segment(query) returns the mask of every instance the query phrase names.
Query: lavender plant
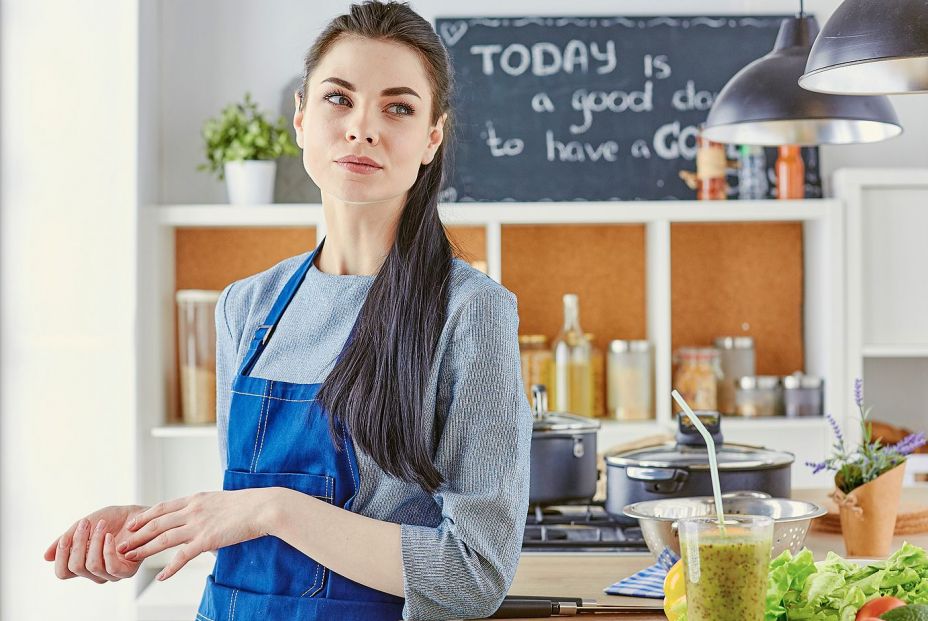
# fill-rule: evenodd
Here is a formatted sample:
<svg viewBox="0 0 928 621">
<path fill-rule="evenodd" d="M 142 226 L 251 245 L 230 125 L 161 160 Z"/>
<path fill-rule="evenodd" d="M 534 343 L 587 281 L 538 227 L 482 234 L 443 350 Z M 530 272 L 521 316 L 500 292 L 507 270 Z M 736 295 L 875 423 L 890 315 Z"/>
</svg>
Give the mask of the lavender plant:
<svg viewBox="0 0 928 621">
<path fill-rule="evenodd" d="M 832 455 L 821 462 L 805 462 L 816 474 L 824 470 L 834 471 L 835 484 L 842 492 L 847 493 L 860 486 L 873 480 L 904 462 L 907 456 L 926 443 L 925 433 L 915 433 L 907 436 L 899 442 L 890 446 L 883 445 L 880 440 L 872 438 L 872 425 L 869 419 L 871 407 L 864 407 L 862 378 L 855 379 L 855 400 L 860 414 L 861 442 L 857 447 L 849 447 L 838 423 L 830 414 L 826 416 L 831 426 L 835 438 L 832 447 Z"/>
</svg>

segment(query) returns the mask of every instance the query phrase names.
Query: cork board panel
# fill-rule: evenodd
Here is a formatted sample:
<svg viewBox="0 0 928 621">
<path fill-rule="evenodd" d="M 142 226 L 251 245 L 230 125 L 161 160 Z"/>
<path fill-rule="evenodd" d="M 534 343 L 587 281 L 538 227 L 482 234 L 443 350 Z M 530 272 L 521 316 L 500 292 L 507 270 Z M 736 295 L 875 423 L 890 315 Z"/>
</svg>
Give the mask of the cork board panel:
<svg viewBox="0 0 928 621">
<path fill-rule="evenodd" d="M 445 226 L 449 238 L 455 248 L 457 256 L 469 263 L 480 262 L 486 263 L 487 259 L 486 244 L 486 229 L 482 226 Z"/>
<path fill-rule="evenodd" d="M 284 227 L 224 228 L 180 228 L 175 231 L 175 291 L 181 289 L 197 289 L 222 290 L 231 282 L 260 272 L 285 259 L 313 249 L 315 245 L 315 227 Z M 167 423 L 172 424 L 180 423 L 181 401 L 178 379 L 175 375 L 174 383 L 179 388 L 175 392 L 175 405 Z M 175 374 L 180 367 L 178 353 L 175 346 L 174 357 Z M 177 343 L 177 316 L 175 307 L 174 343 Z"/>
<path fill-rule="evenodd" d="M 785 375 L 804 368 L 803 315 L 803 231 L 801 222 L 781 223 L 741 223 L 675 224 L 671 225 L 672 341 L 674 350 L 685 345 L 711 345 L 715 337 L 726 335 L 748 335 L 755 339 L 757 373 Z"/>
<path fill-rule="evenodd" d="M 645 227 L 641 225 L 509 225 L 502 227 L 502 283 L 518 297 L 521 334 L 544 334 L 553 340 L 563 324 L 563 293 L 575 293 L 579 296 L 581 326 L 585 332 L 595 333 L 595 343 L 603 350 L 611 339 L 645 339 L 646 334 Z"/>
</svg>

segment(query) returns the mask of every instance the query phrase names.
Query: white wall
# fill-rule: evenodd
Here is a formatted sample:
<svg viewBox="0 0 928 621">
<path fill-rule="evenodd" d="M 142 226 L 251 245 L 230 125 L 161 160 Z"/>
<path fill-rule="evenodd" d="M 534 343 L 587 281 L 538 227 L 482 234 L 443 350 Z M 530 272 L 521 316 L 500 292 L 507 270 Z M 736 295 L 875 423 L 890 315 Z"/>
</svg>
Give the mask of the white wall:
<svg viewBox="0 0 928 621">
<path fill-rule="evenodd" d="M 141 0 L 143 18 L 139 32 L 138 1 L 3 0 L 0 18 L 0 133 L 0 278 L 2 289 L 0 384 L 0 618 L 19 621 L 36 619 L 111 620 L 130 619 L 131 582 L 98 586 L 82 580 L 58 581 L 41 556 L 46 545 L 75 518 L 102 505 L 134 502 L 135 330 L 146 326 L 135 326 L 136 208 L 140 202 L 224 202 L 223 185 L 194 168 L 202 159 L 199 131 L 202 121 L 250 88 L 263 107 L 290 112 L 289 82 L 300 74 L 302 55 L 328 19 L 347 8 L 347 1 L 265 0 Z M 466 11 L 450 3 L 430 0 L 411 3 L 429 20 L 441 15 L 558 14 L 673 13 L 727 13 L 792 12 L 795 2 L 732 0 L 666 0 L 658 6 L 651 0 L 586 0 L 582 2 L 470 0 Z M 925 98 L 895 98 L 906 132 L 903 137 L 881 145 L 824 149 L 825 173 L 841 166 L 928 166 L 928 119 L 920 113 Z M 822 22 L 838 3 L 834 0 L 808 1 Z"/>
<path fill-rule="evenodd" d="M 0 517 L 0 618 L 19 621 L 47 619 L 99 621 L 131 618 L 132 585 L 129 581 L 99 586 L 85 580 L 59 581 L 42 555 L 47 545 L 77 518 L 104 505 L 131 503 L 133 496 L 134 327 L 137 83 L 137 6 L 131 1 L 4 0 L 0 17 L 2 50 L 0 189 L 2 288 L 0 471 L 2 475 L 2 511 Z"/>
<path fill-rule="evenodd" d="M 292 116 L 292 95 L 288 85 L 302 73 L 302 59 L 306 50 L 330 18 L 347 10 L 347 0 L 276 0 L 257 3 L 249 0 L 226 0 L 218 1 L 190 3 L 183 0 L 165 0 L 160 4 L 163 48 L 160 75 L 161 111 L 161 162 L 163 169 L 159 203 L 226 202 L 224 185 L 204 172 L 196 172 L 196 165 L 204 160 L 199 132 L 204 120 L 217 114 L 225 104 L 240 99 L 248 88 L 263 108 Z M 788 14 L 798 10 L 798 0 L 664 0 L 658 4 L 650 0 L 583 0 L 566 4 L 563 0 L 472 0 L 465 5 L 438 0 L 411 0 L 410 5 L 431 22 L 435 17 L 545 14 L 568 15 L 761 13 Z M 904 127 L 904 135 L 881 144 L 823 147 L 821 153 L 823 178 L 827 180 L 834 169 L 852 166 L 928 167 L 928 115 L 924 115 L 925 97 L 897 96 L 892 98 Z M 837 0 L 806 0 L 806 10 L 816 14 L 821 26 L 839 4 Z"/>
</svg>

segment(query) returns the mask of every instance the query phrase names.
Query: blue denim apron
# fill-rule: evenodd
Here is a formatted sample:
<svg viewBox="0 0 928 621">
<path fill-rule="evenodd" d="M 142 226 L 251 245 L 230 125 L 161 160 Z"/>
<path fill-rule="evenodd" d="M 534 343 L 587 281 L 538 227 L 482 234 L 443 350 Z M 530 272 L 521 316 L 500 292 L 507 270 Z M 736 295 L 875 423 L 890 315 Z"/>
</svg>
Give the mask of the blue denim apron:
<svg viewBox="0 0 928 621">
<path fill-rule="evenodd" d="M 359 485 L 359 472 L 353 445 L 343 425 L 339 427 L 344 435 L 344 445 L 336 448 L 329 432 L 327 412 L 314 400 L 322 384 L 297 384 L 252 377 L 250 373 L 265 348 L 276 326 L 322 247 L 321 242 L 286 284 L 263 324 L 258 327 L 232 386 L 228 432 L 228 464 L 224 474 L 223 490 L 268 487 L 286 487 L 349 510 Z M 342 621 L 394 621 L 402 618 L 403 599 L 356 583 L 331 571 L 277 537 L 268 535 L 219 549 L 212 574 L 208 578 L 197 615 L 197 621 L 267 621 L 335 619 Z"/>
</svg>

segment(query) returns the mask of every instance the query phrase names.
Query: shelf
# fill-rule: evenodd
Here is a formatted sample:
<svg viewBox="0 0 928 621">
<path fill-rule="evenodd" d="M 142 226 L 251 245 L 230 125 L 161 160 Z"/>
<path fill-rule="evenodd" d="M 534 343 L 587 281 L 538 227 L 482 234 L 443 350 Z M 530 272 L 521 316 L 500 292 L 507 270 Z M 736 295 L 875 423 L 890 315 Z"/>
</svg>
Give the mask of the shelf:
<svg viewBox="0 0 928 621">
<path fill-rule="evenodd" d="M 823 417 L 788 418 L 784 417 L 743 418 L 723 417 L 723 428 L 742 429 L 758 429 L 758 430 L 787 427 L 795 429 L 816 428 L 825 426 L 826 422 Z M 610 436 L 625 435 L 633 437 L 662 433 L 674 433 L 675 424 L 653 421 L 623 421 L 608 419 L 600 419 L 602 432 Z M 168 425 L 151 428 L 151 436 L 157 438 L 216 438 L 218 428 L 214 425 Z"/>
<path fill-rule="evenodd" d="M 152 437 L 159 438 L 216 438 L 217 434 L 217 429 L 216 425 L 166 425 L 152 428 L 151 433 Z"/>
<path fill-rule="evenodd" d="M 928 344 L 907 344 L 903 345 L 865 345 L 862 349 L 862 353 L 865 358 L 917 358 L 928 357 Z"/>
<path fill-rule="evenodd" d="M 526 224 L 607 224 L 663 222 L 754 222 L 811 221 L 826 217 L 830 210 L 839 208 L 840 202 L 830 199 L 808 199 L 804 200 L 712 201 L 659 201 L 536 203 L 463 203 L 442 204 L 439 208 L 443 221 L 453 225 Z M 210 205 L 152 205 L 145 208 L 155 213 L 158 223 L 167 227 L 277 226 L 309 226 L 321 224 L 323 220 L 322 204 L 282 204 L 247 206 L 214 204 Z"/>
</svg>

